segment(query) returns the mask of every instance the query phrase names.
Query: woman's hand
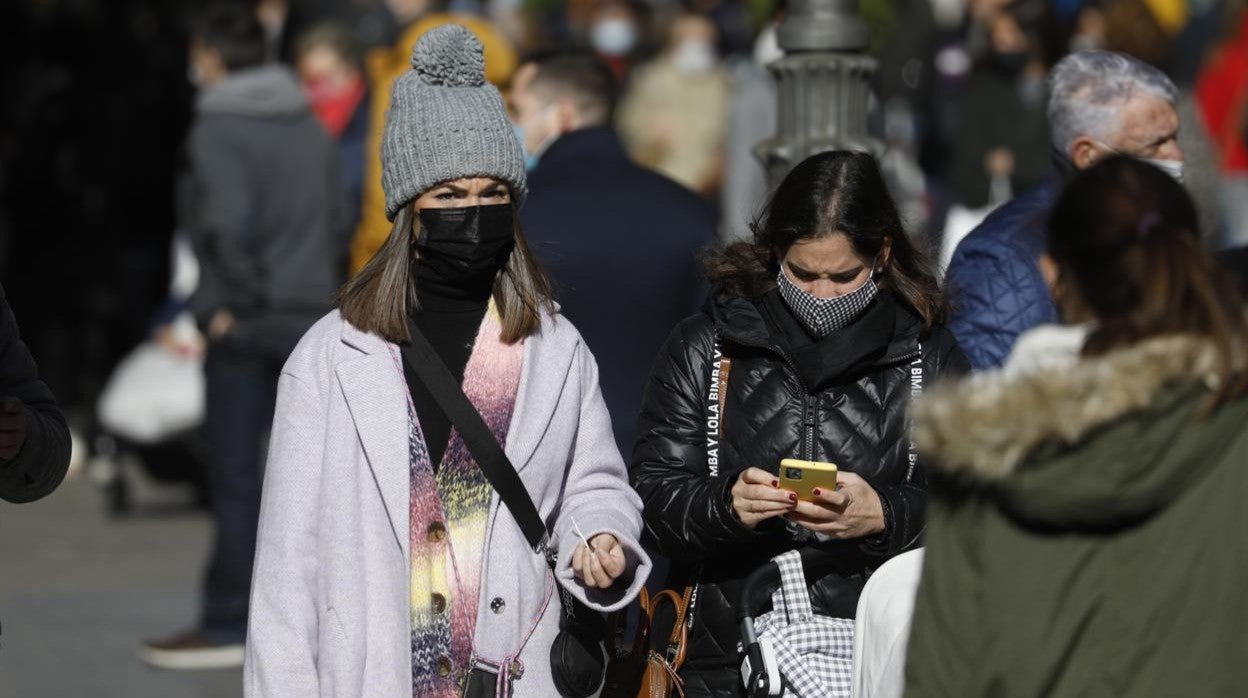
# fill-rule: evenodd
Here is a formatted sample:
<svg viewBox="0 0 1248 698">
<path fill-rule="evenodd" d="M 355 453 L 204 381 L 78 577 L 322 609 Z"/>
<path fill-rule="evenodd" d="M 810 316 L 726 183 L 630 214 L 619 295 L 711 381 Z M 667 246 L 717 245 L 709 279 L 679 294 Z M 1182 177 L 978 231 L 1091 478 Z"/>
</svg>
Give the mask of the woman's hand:
<svg viewBox="0 0 1248 698">
<path fill-rule="evenodd" d="M 612 534 L 599 534 L 591 539 L 592 552 L 584 543 L 578 545 L 573 555 L 572 565 L 575 577 L 587 587 L 606 589 L 611 587 L 616 579 L 622 575 L 626 568 L 626 560 L 624 550 Z"/>
<path fill-rule="evenodd" d="M 741 473 L 731 491 L 733 508 L 741 522 L 748 528 L 753 529 L 762 521 L 789 513 L 797 503 L 796 493 L 778 489 L 779 481 L 773 474 L 758 468 L 749 468 Z"/>
<path fill-rule="evenodd" d="M 838 487 L 836 491 L 814 490 L 814 502 L 799 501 L 792 514 L 788 518 L 810 530 L 827 534 L 840 539 L 860 538 L 885 531 L 883 508 L 877 493 L 867 482 L 854 473 L 837 472 Z"/>
</svg>

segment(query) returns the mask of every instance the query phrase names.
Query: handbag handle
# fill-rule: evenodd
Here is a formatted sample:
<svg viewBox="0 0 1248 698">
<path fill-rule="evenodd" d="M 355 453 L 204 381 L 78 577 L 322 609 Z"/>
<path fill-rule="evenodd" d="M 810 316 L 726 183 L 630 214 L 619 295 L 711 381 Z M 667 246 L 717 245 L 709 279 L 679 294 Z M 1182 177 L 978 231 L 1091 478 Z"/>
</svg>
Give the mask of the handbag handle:
<svg viewBox="0 0 1248 698">
<path fill-rule="evenodd" d="M 673 590 L 664 590 L 652 596 L 643 588 L 640 599 L 642 611 L 640 623 L 650 626 L 658 609 L 665 604 L 672 604 L 675 615 L 675 620 L 664 655 L 652 649 L 647 651 L 646 666 L 638 695 L 647 698 L 670 698 L 673 691 L 682 698 L 685 694 L 683 681 L 678 673 L 685 662 L 687 653 L 688 617 L 687 611 L 693 587 L 688 585 L 682 595 Z"/>
<path fill-rule="evenodd" d="M 693 592 L 693 585 L 686 586 L 681 595 L 672 589 L 665 589 L 651 596 L 643 590 L 642 609 L 648 619 L 648 625 L 652 625 L 657 609 L 666 603 L 673 605 L 676 621 L 669 636 L 664 658 L 675 670 L 679 670 L 685 662 L 687 651 L 689 603 Z"/>
<path fill-rule="evenodd" d="M 532 549 L 544 556 L 552 569 L 556 566 L 555 553 L 549 543 L 550 535 L 518 474 L 497 440 L 434 348 L 413 322 L 409 321 L 410 341 L 401 348 L 405 372 L 419 378 L 426 386 L 438 405 L 458 430 L 461 438 L 489 483 L 498 493 L 503 503 L 512 514 Z"/>
</svg>

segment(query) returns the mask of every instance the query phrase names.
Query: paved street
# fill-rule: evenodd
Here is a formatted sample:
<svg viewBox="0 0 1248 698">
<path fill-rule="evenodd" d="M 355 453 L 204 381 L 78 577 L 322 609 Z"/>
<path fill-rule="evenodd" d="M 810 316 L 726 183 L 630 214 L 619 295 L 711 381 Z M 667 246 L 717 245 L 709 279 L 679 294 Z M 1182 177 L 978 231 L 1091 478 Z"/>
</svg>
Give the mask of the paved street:
<svg viewBox="0 0 1248 698">
<path fill-rule="evenodd" d="M 207 515 L 179 506 L 149 506 L 124 519 L 109 519 L 96 486 L 81 476 L 67 482 L 49 498 L 31 505 L 0 504 L 0 698 L 68 698 L 76 695 L 109 698 L 233 698 L 241 695 L 241 671 L 170 673 L 147 668 L 133 653 L 138 640 L 186 627 L 194 618 L 197 583 L 210 537 Z"/>
</svg>

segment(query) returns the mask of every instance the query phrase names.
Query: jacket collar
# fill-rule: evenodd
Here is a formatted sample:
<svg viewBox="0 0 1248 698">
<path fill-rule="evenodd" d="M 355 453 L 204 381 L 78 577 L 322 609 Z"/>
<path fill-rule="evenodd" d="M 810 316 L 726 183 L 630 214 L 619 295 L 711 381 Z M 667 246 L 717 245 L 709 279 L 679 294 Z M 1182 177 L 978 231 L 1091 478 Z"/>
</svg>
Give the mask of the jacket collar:
<svg viewBox="0 0 1248 698">
<path fill-rule="evenodd" d="M 829 381 L 862 369 L 891 365 L 914 354 L 924 333 L 924 326 L 920 317 L 897 299 L 889 290 L 882 290 L 864 315 L 846 328 L 820 340 L 802 339 L 803 331 L 774 290 L 757 299 L 720 293 L 714 294 L 708 304 L 708 311 L 722 336 L 730 341 L 779 353 L 792 361 L 808 388 L 814 390 Z"/>
<path fill-rule="evenodd" d="M 921 450 L 932 456 L 938 468 L 979 481 L 998 481 L 1012 475 L 1031 454 L 1044 444 L 1076 445 L 1118 419 L 1147 410 L 1166 389 L 1182 383 L 1212 386 L 1216 383 L 1216 354 L 1209 342 L 1186 334 L 1155 338 L 1093 358 L 1078 357 L 1083 342 L 1074 336 L 1042 328 L 1022 337 L 1006 368 L 975 374 L 963 380 L 934 387 L 917 402 L 915 410 L 915 438 Z"/>
<path fill-rule="evenodd" d="M 1065 183 L 1077 173 L 1077 169 L 1074 164 L 1067 155 L 1056 148 L 1052 148 L 1050 153 L 1051 167 L 1050 180 L 1055 182 L 1059 191 Z"/>
<path fill-rule="evenodd" d="M 396 346 L 376 334 L 362 331 L 343 318 L 340 334 L 341 341 L 345 344 L 354 348 L 366 355 L 375 355 L 388 353 L 389 347 Z"/>
<path fill-rule="evenodd" d="M 602 126 L 577 130 L 563 134 L 551 144 L 542 155 L 532 174 L 537 177 L 566 166 L 588 160 L 598 163 L 605 161 L 627 161 L 628 157 L 617 135 L 610 127 Z"/>
</svg>

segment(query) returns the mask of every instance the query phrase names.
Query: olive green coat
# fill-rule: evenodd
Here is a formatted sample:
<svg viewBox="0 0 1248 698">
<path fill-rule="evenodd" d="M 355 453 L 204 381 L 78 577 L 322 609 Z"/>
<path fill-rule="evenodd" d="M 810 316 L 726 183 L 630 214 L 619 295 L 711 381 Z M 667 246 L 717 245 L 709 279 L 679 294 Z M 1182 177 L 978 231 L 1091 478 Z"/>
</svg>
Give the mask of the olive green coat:
<svg viewBox="0 0 1248 698">
<path fill-rule="evenodd" d="M 1248 448 L 1248 399 L 1239 399 L 1200 419 L 1198 414 L 1208 397 L 1214 359 L 1209 345 L 1190 337 L 1154 339 L 1095 359 L 1074 359 L 1027 371 L 981 374 L 930 393 L 917 411 L 916 438 L 942 469 L 933 482 L 925 566 L 918 595 L 907 664 L 907 697 L 1174 696 L 1248 696 Z"/>
</svg>

